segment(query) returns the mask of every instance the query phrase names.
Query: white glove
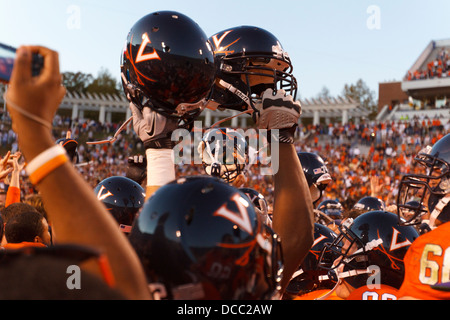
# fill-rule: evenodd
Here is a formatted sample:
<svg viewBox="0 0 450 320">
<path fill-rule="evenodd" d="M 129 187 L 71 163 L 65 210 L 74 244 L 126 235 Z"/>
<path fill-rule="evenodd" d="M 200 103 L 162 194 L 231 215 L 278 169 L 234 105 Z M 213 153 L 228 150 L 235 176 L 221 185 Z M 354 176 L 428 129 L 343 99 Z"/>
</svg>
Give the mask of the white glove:
<svg viewBox="0 0 450 320">
<path fill-rule="evenodd" d="M 133 128 L 144 144 L 144 148 L 165 148 L 169 149 L 173 148 L 173 143 L 171 140 L 171 135 L 174 130 L 178 128 L 178 121 L 174 119 L 168 118 L 154 111 L 148 107 L 143 108 L 142 112 L 132 103 L 130 103 L 130 108 L 133 118 Z"/>
<path fill-rule="evenodd" d="M 301 114 L 301 106 L 299 101 L 294 101 L 291 95 L 286 94 L 285 90 L 281 89 L 276 91 L 275 96 L 273 89 L 268 89 L 263 92 L 261 102 L 255 105 L 258 112 L 254 112 L 256 117 L 255 121 L 259 129 L 278 129 L 291 128 L 296 125 L 297 125 Z"/>
</svg>

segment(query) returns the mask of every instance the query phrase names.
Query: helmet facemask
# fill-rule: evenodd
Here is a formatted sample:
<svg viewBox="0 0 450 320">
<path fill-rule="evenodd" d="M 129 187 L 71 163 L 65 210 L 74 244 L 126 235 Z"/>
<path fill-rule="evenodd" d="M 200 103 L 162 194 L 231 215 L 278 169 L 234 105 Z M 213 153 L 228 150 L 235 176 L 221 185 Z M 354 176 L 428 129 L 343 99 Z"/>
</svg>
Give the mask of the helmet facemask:
<svg viewBox="0 0 450 320">
<path fill-rule="evenodd" d="M 399 186 L 399 191 L 397 201 L 397 212 L 399 216 L 401 225 L 416 225 L 421 223 L 422 218 L 427 212 L 426 208 L 422 204 L 427 204 L 429 213 L 431 214 L 430 221 L 430 226 L 434 227 L 434 220 L 439 217 L 439 220 L 445 222 L 450 220 L 450 207 L 447 205 L 450 200 L 450 183 L 450 169 L 448 163 L 438 158 L 438 154 L 434 156 L 427 154 L 427 149 L 416 156 L 415 161 L 424 168 L 424 173 L 420 174 L 408 174 L 403 176 Z M 410 203 L 412 201 L 417 201 L 419 205 Z"/>
<path fill-rule="evenodd" d="M 216 81 L 208 100 L 208 107 L 212 109 L 223 108 L 241 111 L 256 110 L 255 105 L 267 89 L 271 89 L 275 92 L 280 89 L 284 90 L 295 99 L 297 94 L 297 82 L 292 73 L 293 69 L 289 54 L 285 52 L 277 38 L 269 32 L 261 28 L 249 26 L 241 26 L 221 31 L 209 38 L 215 55 Z"/>
<path fill-rule="evenodd" d="M 179 127 L 191 129 L 194 121 L 204 109 L 206 104 L 205 99 L 203 99 L 196 103 L 190 104 L 185 103 L 179 104 L 174 110 L 173 105 L 149 98 L 140 88 L 129 81 L 129 77 L 126 77 L 122 71 L 122 81 L 124 92 L 128 100 L 133 103 L 136 107 L 142 111 L 144 107 L 148 107 L 168 118 L 172 118 L 178 121 Z"/>
<path fill-rule="evenodd" d="M 201 157 L 203 166 L 208 175 L 217 177 L 222 179 L 229 183 L 234 181 L 244 170 L 248 162 L 248 154 L 246 141 L 239 133 L 223 128 L 216 128 L 206 133 L 198 148 L 198 151 Z"/>
<path fill-rule="evenodd" d="M 295 78 L 292 74 L 292 66 L 289 60 L 268 56 L 253 54 L 255 55 L 233 55 L 225 57 L 219 60 L 219 64 L 218 79 L 215 84 L 210 96 L 210 100 L 214 101 L 224 108 L 240 110 L 245 110 L 250 107 L 256 110 L 254 105 L 258 102 L 263 92 L 270 88 L 275 92 L 278 90 L 283 89 L 295 99 L 297 94 L 297 82 Z"/>
<path fill-rule="evenodd" d="M 369 256 L 372 250 L 382 244 L 382 239 L 373 240 L 365 244 L 363 240 L 359 237 L 350 229 L 353 219 L 349 218 L 339 227 L 340 233 L 333 243 L 326 243 L 323 249 L 319 261 L 319 267 L 325 269 L 329 270 L 329 278 L 337 280 L 343 279 L 355 288 L 365 285 L 369 274 L 373 272 L 370 270 L 371 260 Z M 330 252 L 332 252 L 331 257 L 338 257 L 330 265 Z"/>
</svg>

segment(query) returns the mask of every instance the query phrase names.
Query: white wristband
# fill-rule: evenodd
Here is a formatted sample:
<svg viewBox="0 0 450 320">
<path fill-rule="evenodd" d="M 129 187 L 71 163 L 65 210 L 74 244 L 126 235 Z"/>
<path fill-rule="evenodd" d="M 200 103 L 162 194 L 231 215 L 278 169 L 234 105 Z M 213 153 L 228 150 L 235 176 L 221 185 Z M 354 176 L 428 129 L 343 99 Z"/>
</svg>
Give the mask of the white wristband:
<svg viewBox="0 0 450 320">
<path fill-rule="evenodd" d="M 62 146 L 58 144 L 48 149 L 41 153 L 33 159 L 28 163 L 25 170 L 33 184 L 37 184 L 46 176 L 51 172 L 63 164 L 68 161 L 66 150 Z"/>
<path fill-rule="evenodd" d="M 174 160 L 174 154 L 172 149 L 154 149 L 150 148 L 146 150 L 147 166 L 147 186 L 162 186 L 176 179 L 175 171 Z"/>
</svg>

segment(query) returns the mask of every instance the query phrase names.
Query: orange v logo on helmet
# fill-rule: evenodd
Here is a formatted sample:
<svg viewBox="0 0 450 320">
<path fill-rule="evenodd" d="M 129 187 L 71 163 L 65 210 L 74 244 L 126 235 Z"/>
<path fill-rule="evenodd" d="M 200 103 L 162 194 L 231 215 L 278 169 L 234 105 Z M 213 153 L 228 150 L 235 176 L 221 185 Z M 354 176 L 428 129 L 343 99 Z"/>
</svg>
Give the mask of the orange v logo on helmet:
<svg viewBox="0 0 450 320">
<path fill-rule="evenodd" d="M 391 251 L 407 246 L 411 245 L 412 244 L 407 238 L 406 240 L 402 242 L 398 242 L 398 235 L 400 232 L 394 228 L 393 229 L 393 233 L 391 242 L 389 251 L 390 250 Z"/>
<path fill-rule="evenodd" d="M 315 239 L 312 246 L 310 247 L 313 247 L 319 243 L 323 240 L 327 238 L 325 235 L 320 235 L 319 237 Z"/>
<path fill-rule="evenodd" d="M 127 58 L 130 62 L 132 66 L 134 71 L 135 71 L 138 83 L 142 85 L 146 84 L 142 81 L 141 77 L 147 80 L 152 82 L 156 82 L 156 80 L 150 78 L 144 75 L 143 73 L 138 70 L 132 57 L 133 57 L 132 50 L 133 36 L 132 34 L 130 42 L 129 43 L 129 47 L 126 54 Z M 150 40 L 146 34 L 142 36 L 143 40 L 145 41 L 140 45 L 136 59 L 136 61 L 137 61 L 139 57 L 139 62 L 145 61 L 143 59 L 142 61 L 143 52 L 145 48 L 144 42 L 147 42 L 146 43 L 146 44 L 150 43 Z M 148 42 L 146 41 L 145 40 L 146 39 L 148 39 Z M 155 59 L 161 59 L 159 57 Z"/>
<path fill-rule="evenodd" d="M 244 204 L 240 201 L 245 200 L 239 194 L 235 194 L 230 200 L 234 201 L 237 205 L 239 213 L 234 212 L 229 210 L 224 203 L 214 214 L 214 216 L 221 216 L 230 221 L 234 223 L 247 232 L 252 235 L 254 234 L 251 223 L 250 218 Z M 237 259 L 236 258 L 235 264 L 242 266 L 247 265 L 250 259 L 250 254 L 255 246 L 257 245 L 257 236 L 255 238 L 245 243 L 220 243 L 217 245 L 224 248 L 235 249 L 240 249 L 247 248 L 243 255 Z"/>
<path fill-rule="evenodd" d="M 240 40 L 240 38 L 239 38 L 233 42 L 224 47 L 220 47 L 222 42 L 228 34 L 232 32 L 234 30 L 228 30 L 230 31 L 226 31 L 219 39 L 217 36 L 217 35 L 212 36 L 215 48 L 214 53 L 219 53 L 230 54 L 235 52 L 233 51 L 227 51 L 226 49 L 232 45 Z"/>
<path fill-rule="evenodd" d="M 102 192 L 107 189 L 102 185 L 99 191 L 98 192 L 97 196 L 98 200 L 102 201 L 103 200 L 111 196 L 113 196 L 113 194 L 109 191 L 108 191 L 105 193 Z"/>
<path fill-rule="evenodd" d="M 319 237 L 315 239 L 312 246 L 310 247 L 312 248 L 323 240 L 327 239 L 328 238 L 324 235 L 320 235 Z M 322 251 L 313 250 L 311 248 L 309 252 L 314 255 L 318 260 Z"/>
<path fill-rule="evenodd" d="M 238 208 L 239 214 L 235 212 L 231 211 L 227 208 L 226 204 L 223 204 L 214 214 L 214 216 L 221 216 L 230 221 L 234 223 L 249 234 L 253 235 L 252 225 L 247 211 L 244 205 L 241 201 L 242 197 L 238 194 L 236 194 L 230 199 L 235 202 Z"/>
<path fill-rule="evenodd" d="M 156 60 L 161 60 L 155 49 L 153 49 L 153 52 L 144 54 L 144 51 L 147 45 L 151 43 L 151 42 L 147 33 L 145 33 L 141 36 L 143 41 L 140 46 L 137 54 L 135 62 L 138 63 L 149 60 L 158 59 Z"/>
</svg>

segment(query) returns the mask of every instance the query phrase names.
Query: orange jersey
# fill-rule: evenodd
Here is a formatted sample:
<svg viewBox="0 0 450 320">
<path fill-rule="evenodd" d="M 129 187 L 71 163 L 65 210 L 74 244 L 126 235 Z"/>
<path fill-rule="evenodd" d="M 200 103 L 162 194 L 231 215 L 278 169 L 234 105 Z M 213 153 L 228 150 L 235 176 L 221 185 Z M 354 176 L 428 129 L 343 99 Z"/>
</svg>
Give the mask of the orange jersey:
<svg viewBox="0 0 450 320">
<path fill-rule="evenodd" d="M 22 249 L 28 247 L 46 247 L 46 245 L 42 243 L 38 242 L 22 242 L 20 243 L 7 243 L 2 246 L 2 248 L 7 249 Z"/>
<path fill-rule="evenodd" d="M 20 202 L 20 188 L 12 186 L 11 185 L 8 189 L 6 196 L 5 203 L 5 207 L 6 207 L 13 203 Z"/>
<path fill-rule="evenodd" d="M 405 275 L 403 283 L 399 291 L 399 297 L 409 296 L 418 299 L 431 300 L 450 299 L 450 292 L 446 292 L 433 289 L 431 286 L 438 283 L 450 281 L 450 221 L 423 235 L 422 235 L 415 240 L 410 247 L 407 252 L 404 259 L 405 267 Z"/>
<path fill-rule="evenodd" d="M 366 286 L 361 287 L 353 291 L 346 300 L 398 300 L 398 289 L 392 287 L 387 285 L 380 285 L 379 289 L 375 288 L 372 289 Z"/>
</svg>

